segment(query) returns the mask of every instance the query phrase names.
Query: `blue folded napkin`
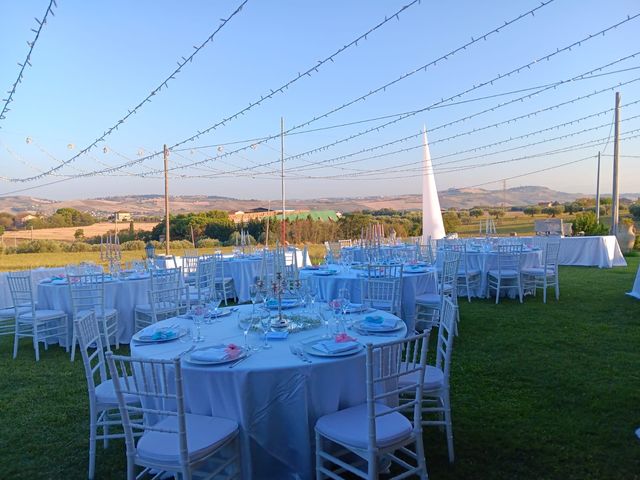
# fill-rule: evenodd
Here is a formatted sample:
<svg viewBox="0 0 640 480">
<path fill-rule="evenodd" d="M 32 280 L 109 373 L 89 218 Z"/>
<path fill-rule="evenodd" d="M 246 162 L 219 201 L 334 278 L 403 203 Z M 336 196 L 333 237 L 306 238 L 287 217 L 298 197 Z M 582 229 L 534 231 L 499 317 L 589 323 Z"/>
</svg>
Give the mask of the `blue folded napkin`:
<svg viewBox="0 0 640 480">
<path fill-rule="evenodd" d="M 178 333 L 176 330 L 165 328 L 159 328 L 161 329 L 150 330 L 147 332 L 141 332 L 138 337 L 139 340 L 146 341 L 154 341 L 167 340 L 172 339 L 177 337 Z"/>
<path fill-rule="evenodd" d="M 367 316 L 360 322 L 360 326 L 365 329 L 370 330 L 387 330 L 396 327 L 397 323 L 397 320 L 392 318 L 385 318 L 381 316 Z"/>
</svg>

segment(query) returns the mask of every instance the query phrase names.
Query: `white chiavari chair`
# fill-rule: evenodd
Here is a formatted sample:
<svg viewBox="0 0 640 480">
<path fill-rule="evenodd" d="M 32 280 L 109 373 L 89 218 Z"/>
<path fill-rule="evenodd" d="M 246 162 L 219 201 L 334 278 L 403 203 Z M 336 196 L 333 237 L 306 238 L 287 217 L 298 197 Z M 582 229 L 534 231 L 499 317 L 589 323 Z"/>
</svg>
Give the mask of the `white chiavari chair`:
<svg viewBox="0 0 640 480">
<path fill-rule="evenodd" d="M 134 480 L 150 473 L 159 479 L 166 473 L 178 473 L 183 480 L 190 480 L 196 476 L 210 479 L 217 478 L 240 479 L 239 427 L 237 422 L 226 418 L 185 413 L 184 387 L 180 359 L 166 360 L 154 360 L 115 356 L 108 352 L 107 360 L 115 388 L 124 429 L 127 461 L 127 480 Z M 137 394 L 142 400 L 140 406 L 125 402 L 125 395 Z M 144 424 L 131 420 L 132 415 L 145 416 Z M 143 471 L 136 475 L 136 467 L 142 467 Z M 142 434 L 136 440 L 135 432 Z M 133 372 L 133 377 L 128 376 L 127 372 Z"/>
<path fill-rule="evenodd" d="M 75 329 L 75 320 L 82 316 L 86 315 L 88 311 L 93 311 L 100 327 L 103 338 L 103 344 L 110 351 L 111 339 L 115 342 L 117 348 L 119 348 L 118 331 L 118 313 L 116 309 L 105 307 L 105 289 L 104 274 L 95 274 L 75 275 L 67 273 L 67 276 L 73 316 L 74 325 L 73 329 L 71 351 L 71 361 L 75 361 L 75 353 L 77 341 L 77 333 Z"/>
<path fill-rule="evenodd" d="M 216 253 L 214 255 L 215 263 L 214 261 L 215 277 L 215 290 L 220 294 L 226 306 L 228 304 L 228 298 L 236 299 L 237 297 L 233 278 L 225 273 L 225 260 L 221 253 Z"/>
<path fill-rule="evenodd" d="M 369 264 L 367 272 L 367 276 L 363 278 L 361 284 L 362 302 L 369 307 L 389 312 L 397 316 L 401 316 L 402 304 L 402 294 L 403 266 L 400 264 L 391 264 L 377 265 Z"/>
<path fill-rule="evenodd" d="M 422 435 L 421 405 L 427 346 L 426 333 L 415 336 L 378 345 L 367 344 L 366 349 L 366 403 L 345 409 L 320 417 L 315 425 L 316 447 L 316 480 L 330 478 L 334 479 L 349 478 L 378 479 L 380 465 L 389 462 L 403 471 L 390 479 L 413 478 L 428 479 Z M 413 395 L 406 404 L 398 405 L 398 396 L 409 392 Z M 399 412 L 404 409 L 413 409 L 409 419 Z"/>
<path fill-rule="evenodd" d="M 159 320 L 173 316 L 176 308 L 180 309 L 180 301 L 185 288 L 182 283 L 182 273 L 180 268 L 170 269 L 151 270 L 150 277 L 149 303 L 141 304 L 136 305 L 134 311 L 135 331 L 137 332 L 146 326 Z M 160 296 L 164 293 L 168 294 L 168 298 L 163 300 Z M 152 300 L 157 301 L 156 305 Z"/>
<path fill-rule="evenodd" d="M 555 291 L 556 300 L 559 300 L 560 293 L 559 288 L 558 261 L 560 242 L 557 240 L 548 240 L 545 244 L 543 251 L 543 265 L 540 267 L 528 267 L 521 270 L 523 283 L 522 288 L 526 291 L 533 290 L 534 296 L 538 289 L 543 289 L 543 302 L 546 303 L 547 291 L 547 287 L 554 287 Z"/>
<path fill-rule="evenodd" d="M 509 290 L 513 288 L 517 288 L 520 303 L 523 303 L 523 292 L 521 275 L 522 261 L 522 243 L 513 244 L 502 244 L 497 246 L 497 268 L 491 269 L 487 273 L 487 286 L 489 295 L 492 289 L 496 291 L 496 304 L 499 302 L 501 290 Z"/>
<path fill-rule="evenodd" d="M 85 311 L 84 315 L 76 317 L 74 321 L 74 326 L 85 371 L 89 401 L 89 469 L 88 478 L 93 479 L 95 475 L 96 445 L 98 441 L 103 440 L 103 447 L 107 448 L 110 439 L 124 438 L 123 434 L 118 432 L 121 422 L 118 407 L 118 401 L 112 380 L 108 378 L 102 341 L 102 335 L 93 311 Z M 134 394 L 128 394 L 123 398 L 127 403 L 138 404 L 140 399 Z M 111 427 L 115 427 L 116 431 L 110 432 Z"/>
<path fill-rule="evenodd" d="M 423 329 L 428 329 L 438 325 L 440 315 L 442 311 L 445 297 L 451 298 L 455 305 L 457 301 L 457 275 L 460 258 L 460 253 L 451 250 L 441 251 L 442 265 L 442 270 L 439 274 L 438 283 L 438 288 L 436 293 L 427 293 L 416 296 L 416 324 L 421 324 Z"/>
<path fill-rule="evenodd" d="M 39 343 L 43 342 L 46 350 L 48 347 L 47 340 L 52 339 L 59 343 L 61 339 L 68 344 L 65 351 L 69 352 L 69 340 L 67 318 L 66 313 L 60 310 L 44 309 L 37 309 L 34 297 L 30 271 L 24 272 L 8 272 L 7 278 L 15 312 L 15 328 L 13 358 L 17 357 L 20 337 L 32 338 L 36 361 L 40 360 Z"/>
<path fill-rule="evenodd" d="M 450 298 L 445 298 L 438 332 L 435 365 L 425 365 L 422 397 L 422 410 L 423 416 L 422 425 L 427 426 L 445 427 L 449 460 L 452 464 L 454 460 L 454 451 L 450 396 L 450 379 L 453 344 L 458 314 L 456 306 Z M 414 380 L 409 377 L 400 382 Z"/>
</svg>

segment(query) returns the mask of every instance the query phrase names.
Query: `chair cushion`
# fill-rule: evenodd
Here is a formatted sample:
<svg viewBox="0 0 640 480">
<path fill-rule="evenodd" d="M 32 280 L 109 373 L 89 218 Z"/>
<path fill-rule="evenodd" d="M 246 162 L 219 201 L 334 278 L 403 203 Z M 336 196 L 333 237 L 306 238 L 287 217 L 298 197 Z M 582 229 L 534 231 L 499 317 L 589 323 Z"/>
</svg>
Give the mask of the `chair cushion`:
<svg viewBox="0 0 640 480">
<path fill-rule="evenodd" d="M 156 312 L 159 313 L 164 311 L 168 311 L 176 309 L 176 305 L 171 302 L 162 302 L 157 304 L 156 305 Z M 135 312 L 146 313 L 151 314 L 151 306 L 152 305 L 148 304 L 135 305 Z"/>
<path fill-rule="evenodd" d="M 433 366 L 426 365 L 424 376 L 423 391 L 440 389 L 444 384 L 444 374 L 442 370 Z M 417 371 L 403 376 L 399 378 L 399 386 L 405 386 L 416 382 L 415 376 L 417 375 Z"/>
<path fill-rule="evenodd" d="M 220 445 L 238 432 L 238 425 L 234 420 L 218 417 L 213 417 L 191 414 L 185 414 L 188 454 L 190 462 L 202 458 L 216 450 Z M 179 437 L 177 433 L 171 433 L 152 431 L 146 431 L 140 439 L 137 445 L 137 452 L 141 459 L 164 463 L 179 463 Z M 157 423 L 156 427 L 177 430 L 178 426 L 177 417 L 173 416 L 164 419 Z"/>
<path fill-rule="evenodd" d="M 334 441 L 356 448 L 366 449 L 368 444 L 368 429 L 367 404 L 362 404 L 357 406 L 349 408 L 321 417 L 316 424 L 315 430 Z M 379 447 L 386 447 L 408 437 L 412 431 L 412 424 L 405 416 L 397 412 L 375 418 L 376 424 L 376 442 Z M 375 407 L 376 413 L 391 410 L 386 405 L 376 403 Z"/>
<path fill-rule="evenodd" d="M 35 310 L 35 320 L 38 321 L 53 320 L 59 318 L 66 317 L 66 313 L 62 311 L 58 310 L 47 310 L 44 309 L 40 310 Z M 31 310 L 20 314 L 18 318 L 19 321 L 25 321 L 29 322 L 34 321 Z"/>
<path fill-rule="evenodd" d="M 15 314 L 15 308 L 11 307 L 10 308 L 6 308 L 0 309 L 0 319 L 10 319 L 14 318 Z"/>
<path fill-rule="evenodd" d="M 481 271 L 477 269 L 469 269 L 465 271 L 464 268 L 458 271 L 458 276 L 469 277 L 473 277 L 481 275 Z"/>
<path fill-rule="evenodd" d="M 529 268 L 523 268 L 522 270 L 522 274 L 527 275 L 540 276 L 544 276 L 544 272 L 545 272 L 544 268 L 541 268 L 531 267 Z M 555 270 L 551 268 L 548 268 L 546 272 L 547 275 L 555 275 Z"/>
<path fill-rule="evenodd" d="M 435 293 L 425 293 L 415 297 L 416 304 L 425 305 L 439 306 L 441 301 L 440 295 Z"/>
<path fill-rule="evenodd" d="M 113 308 L 105 308 L 104 310 L 98 311 L 96 309 L 96 317 L 101 318 L 105 317 L 109 318 L 113 317 L 117 315 L 117 310 Z M 90 310 L 83 310 L 78 312 L 78 317 L 83 317 L 92 311 Z"/>
<path fill-rule="evenodd" d="M 518 270 L 514 270 L 506 269 L 501 271 L 497 270 L 489 270 L 488 275 L 497 278 L 499 277 L 504 278 L 515 278 L 519 276 Z"/>
<path fill-rule="evenodd" d="M 96 399 L 99 404 L 108 405 L 117 405 L 118 402 L 113 382 L 111 379 L 96 385 L 95 391 Z M 128 403 L 137 403 L 139 400 L 137 396 L 129 394 L 124 394 L 125 402 Z M 134 381 L 133 377 L 128 377 L 130 382 Z"/>
</svg>

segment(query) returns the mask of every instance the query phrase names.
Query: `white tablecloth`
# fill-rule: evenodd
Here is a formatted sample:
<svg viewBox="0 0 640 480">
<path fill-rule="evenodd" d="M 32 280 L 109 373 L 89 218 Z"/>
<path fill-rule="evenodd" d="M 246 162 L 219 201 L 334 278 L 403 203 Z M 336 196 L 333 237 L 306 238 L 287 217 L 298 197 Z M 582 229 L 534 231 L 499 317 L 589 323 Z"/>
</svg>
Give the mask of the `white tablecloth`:
<svg viewBox="0 0 640 480">
<path fill-rule="evenodd" d="M 361 285 L 364 279 L 362 275 L 366 274 L 367 270 L 343 268 L 337 265 L 330 265 L 331 269 L 337 270 L 338 274 L 326 276 L 316 275 L 314 270 L 300 270 L 300 279 L 309 278 L 318 286 L 319 297 L 323 301 L 330 301 L 338 297 L 339 289 L 348 287 L 352 302 L 358 303 L 362 302 L 362 290 Z M 435 269 L 429 269 L 428 273 L 403 273 L 402 286 L 402 293 L 401 316 L 411 332 L 415 323 L 415 299 L 417 295 L 436 291 Z"/>
<path fill-rule="evenodd" d="M 116 280 L 105 283 L 105 308 L 115 308 L 118 312 L 118 338 L 120 343 L 129 343 L 134 332 L 134 310 L 136 305 L 149 303 L 148 294 L 150 283 L 148 278 L 133 280 Z M 69 332 L 72 332 L 73 311 L 72 311 L 70 294 L 68 285 L 54 285 L 49 283 L 38 284 L 37 289 L 38 293 L 39 308 L 62 310 L 68 314 Z M 60 339 L 61 344 L 66 345 L 66 340 Z"/>
<path fill-rule="evenodd" d="M 243 468 L 243 479 L 314 479 L 314 424 L 319 417 L 365 401 L 365 351 L 352 356 L 337 358 L 312 357 L 314 363 L 304 363 L 290 352 L 289 345 L 324 333 L 321 328 L 289 335 L 288 340 L 273 340 L 271 349 L 258 351 L 245 361 L 232 369 L 225 366 L 196 366 L 183 361 L 183 376 L 186 411 L 198 414 L 213 415 L 234 419 L 240 424 Z M 202 330 L 205 340 L 201 346 L 232 342 L 242 346 L 243 335 L 237 324 L 237 314 L 232 314 L 219 323 L 204 325 Z M 180 341 L 151 346 L 131 346 L 131 355 L 149 358 L 173 358 L 191 345 Z M 381 343 L 392 339 L 387 337 L 359 336 L 361 343 Z M 182 326 L 192 328 L 192 321 L 181 319 Z M 251 306 L 241 306 L 240 314 L 250 312 Z M 253 334 L 251 341 L 256 344 L 259 340 L 257 334 Z M 405 329 L 397 333 L 399 338 L 407 334 Z M 177 319 L 164 321 L 173 324 Z M 385 316 L 391 316 L 382 312 L 375 313 Z"/>
<path fill-rule="evenodd" d="M 634 297 L 640 299 L 640 264 L 639 266 L 635 281 L 632 290 L 627 294 Z"/>
<path fill-rule="evenodd" d="M 56 268 L 39 268 L 31 270 L 32 286 L 35 297 L 36 295 L 37 287 L 39 282 L 44 278 L 65 273 L 65 267 L 58 267 Z M 7 272 L 0 272 L 0 308 L 5 308 L 13 306 L 13 302 L 11 296 L 7 279 Z"/>
<path fill-rule="evenodd" d="M 620 266 L 626 266 L 627 264 L 622 254 L 615 236 L 608 236 L 578 237 L 563 237 L 560 242 L 559 265 L 584 266 L 597 266 L 600 268 L 610 268 Z"/>
</svg>

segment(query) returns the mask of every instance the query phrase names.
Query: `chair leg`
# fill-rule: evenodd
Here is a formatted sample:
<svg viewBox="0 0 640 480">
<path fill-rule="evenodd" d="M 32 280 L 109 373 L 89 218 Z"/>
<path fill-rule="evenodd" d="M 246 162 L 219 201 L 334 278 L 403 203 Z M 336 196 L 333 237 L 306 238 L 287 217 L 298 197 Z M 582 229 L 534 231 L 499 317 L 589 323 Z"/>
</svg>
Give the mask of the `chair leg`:
<svg viewBox="0 0 640 480">
<path fill-rule="evenodd" d="M 315 449 L 316 471 L 316 480 L 323 480 L 323 474 L 321 473 L 321 469 L 324 466 L 322 457 L 321 457 L 320 453 L 322 445 L 322 440 L 321 435 L 317 432 L 315 432 Z"/>
<path fill-rule="evenodd" d="M 19 341 L 19 336 L 20 338 L 19 331 L 19 324 L 16 319 L 14 338 L 13 359 L 15 359 L 17 356 Z"/>
<path fill-rule="evenodd" d="M 560 292 L 559 287 L 559 279 L 556 274 L 555 281 L 555 288 L 556 300 L 559 301 Z"/>
<path fill-rule="evenodd" d="M 89 471 L 88 478 L 91 480 L 94 478 L 95 474 L 96 443 L 97 432 L 96 415 L 92 410 L 90 413 L 91 417 L 90 426 L 89 451 Z"/>
<path fill-rule="evenodd" d="M 77 336 L 75 324 L 74 323 L 71 345 L 71 354 L 70 361 L 74 361 L 75 360 L 75 356 L 77 340 Z"/>
<path fill-rule="evenodd" d="M 547 296 L 547 277 L 545 273 L 545 276 L 543 280 L 543 303 L 546 304 Z"/>
<path fill-rule="evenodd" d="M 443 398 L 444 410 L 444 415 L 446 434 L 447 440 L 448 454 L 449 462 L 454 464 L 454 450 L 453 437 L 452 424 L 450 403 L 449 392 L 447 391 Z"/>
<path fill-rule="evenodd" d="M 35 353 L 36 361 L 39 361 L 40 357 L 39 350 L 39 343 L 37 333 L 37 327 L 34 321 L 33 330 L 33 342 Z"/>
<path fill-rule="evenodd" d="M 498 304 L 499 303 L 500 291 L 501 279 L 502 278 L 498 277 L 496 288 L 496 302 L 494 303 Z"/>
</svg>

